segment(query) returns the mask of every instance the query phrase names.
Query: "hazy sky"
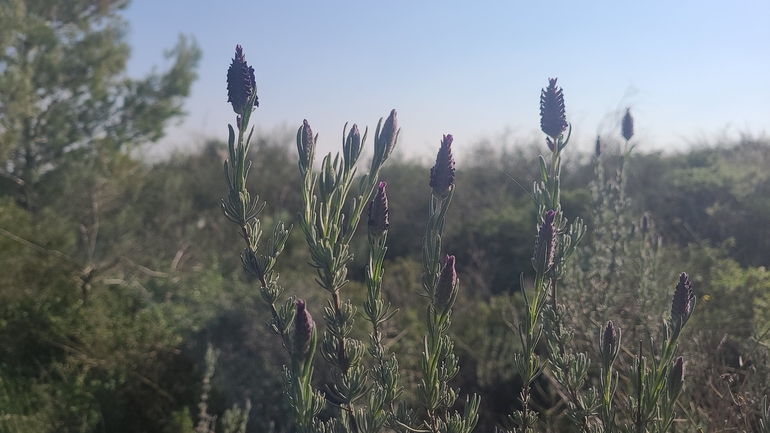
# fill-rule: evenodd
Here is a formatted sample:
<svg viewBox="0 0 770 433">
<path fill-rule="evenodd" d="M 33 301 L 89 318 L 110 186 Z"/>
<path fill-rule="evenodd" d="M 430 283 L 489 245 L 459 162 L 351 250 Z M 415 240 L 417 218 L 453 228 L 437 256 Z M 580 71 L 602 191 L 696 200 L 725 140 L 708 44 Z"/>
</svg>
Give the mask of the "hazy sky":
<svg viewBox="0 0 770 433">
<path fill-rule="evenodd" d="M 320 136 L 321 151 L 337 150 L 345 121 L 375 129 L 377 120 L 396 107 L 402 132 L 398 147 L 409 155 L 433 155 L 443 134 L 454 134 L 456 149 L 510 130 L 515 137 L 530 138 L 539 130 L 539 93 L 549 77 L 558 77 L 565 94 L 567 113 L 577 144 L 588 149 L 597 133 L 612 133 L 623 108 L 630 106 L 635 117 L 639 144 L 643 149 L 678 149 L 704 138 L 767 133 L 770 128 L 770 24 L 770 0 L 701 1 L 416 1 L 306 1 L 252 0 L 215 2 L 208 0 L 134 0 L 124 15 L 130 24 L 129 41 L 133 49 L 128 73 L 142 77 L 154 67 L 166 68 L 162 52 L 175 44 L 179 33 L 194 35 L 203 51 L 198 77 L 186 106 L 189 116 L 160 143 L 162 148 L 184 148 L 199 143 L 203 137 L 226 138 L 227 125 L 235 116 L 226 101 L 226 72 L 236 44 L 243 45 L 247 60 L 255 68 L 260 105 L 252 119 L 267 133 L 284 125 L 295 131 L 305 117 Z"/>
</svg>

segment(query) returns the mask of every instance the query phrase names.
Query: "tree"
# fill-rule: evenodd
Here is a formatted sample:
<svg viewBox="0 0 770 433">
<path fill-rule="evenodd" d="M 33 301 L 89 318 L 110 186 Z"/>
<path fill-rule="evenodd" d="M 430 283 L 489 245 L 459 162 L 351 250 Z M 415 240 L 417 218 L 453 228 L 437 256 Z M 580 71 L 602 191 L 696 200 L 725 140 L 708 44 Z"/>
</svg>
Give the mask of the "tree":
<svg viewBox="0 0 770 433">
<path fill-rule="evenodd" d="M 167 52 L 167 57 L 174 60 L 173 66 L 163 74 L 153 72 L 142 80 L 127 78 L 125 71 L 130 49 L 125 40 L 127 24 L 117 13 L 128 5 L 128 0 L 8 0 L 0 3 L 0 180 L 0 195 L 13 195 L 28 211 L 41 207 L 36 194 L 57 171 L 65 169 L 69 163 L 90 160 L 160 138 L 168 121 L 183 114 L 182 103 L 196 77 L 195 68 L 201 52 L 194 41 L 181 36 L 175 48 Z"/>
<path fill-rule="evenodd" d="M 200 51 L 193 40 L 183 37 L 167 54 L 172 66 L 164 72 L 153 72 L 141 80 L 126 76 L 126 65 L 130 52 L 126 39 L 127 24 L 119 15 L 128 0 L 1 0 L 0 7 L 0 401 L 1 431 L 88 431 L 99 423 L 109 427 L 126 424 L 131 431 L 151 431 L 141 426 L 154 421 L 153 428 L 160 429 L 157 413 L 169 413 L 185 401 L 173 398 L 190 392 L 175 385 L 190 377 L 189 363 L 175 355 L 181 339 L 169 320 L 168 305 L 160 303 L 141 285 L 151 278 L 168 275 L 142 266 L 151 261 L 134 239 L 143 217 L 133 205 L 142 190 L 147 169 L 129 155 L 133 147 L 160 139 L 168 122 L 184 114 L 181 107 L 195 77 Z"/>
</svg>

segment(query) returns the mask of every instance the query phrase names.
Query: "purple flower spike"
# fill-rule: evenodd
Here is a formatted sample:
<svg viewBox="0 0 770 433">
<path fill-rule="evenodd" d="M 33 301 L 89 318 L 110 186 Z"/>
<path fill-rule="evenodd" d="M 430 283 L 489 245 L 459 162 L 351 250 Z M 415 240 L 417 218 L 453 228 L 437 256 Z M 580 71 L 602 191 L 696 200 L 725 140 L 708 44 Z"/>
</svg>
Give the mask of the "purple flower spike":
<svg viewBox="0 0 770 433">
<path fill-rule="evenodd" d="M 228 70 L 227 79 L 228 102 L 232 104 L 233 109 L 237 115 L 243 115 L 248 108 L 251 98 L 254 97 L 254 106 L 259 107 L 258 99 L 254 94 L 256 86 L 254 71 L 253 67 L 249 66 L 246 61 L 241 46 L 237 44 L 235 55 Z"/>
<path fill-rule="evenodd" d="M 614 353 L 614 348 L 617 343 L 617 333 L 615 329 L 614 325 L 612 321 L 608 321 L 604 331 L 602 341 L 601 343 L 602 355 Z"/>
<path fill-rule="evenodd" d="M 679 282 L 676 287 L 672 302 L 671 313 L 672 319 L 681 318 L 683 325 L 689 318 L 692 312 L 691 310 L 694 297 L 692 286 L 686 273 L 682 272 L 680 275 Z"/>
<path fill-rule="evenodd" d="M 603 365 L 606 371 L 610 370 L 613 363 L 617 356 L 620 344 L 620 331 L 614 325 L 612 321 L 608 321 L 604 329 L 600 338 L 600 353 Z"/>
<path fill-rule="evenodd" d="M 293 346 L 292 356 L 296 357 L 297 361 L 302 362 L 307 358 L 310 352 L 310 344 L 313 331 L 315 324 L 310 314 L 306 308 L 306 303 L 299 298 L 296 302 L 296 311 L 294 323 Z"/>
<path fill-rule="evenodd" d="M 438 152 L 435 165 L 431 169 L 430 184 L 434 196 L 440 199 L 444 199 L 449 196 L 454 186 L 455 174 L 455 162 L 453 158 L 451 146 L 453 142 L 453 136 L 449 134 L 443 136 L 440 148 Z"/>
<path fill-rule="evenodd" d="M 566 118 L 563 90 L 556 86 L 557 78 L 549 78 L 549 86 L 541 91 L 540 107 L 541 121 L 541 130 L 555 141 L 567 129 L 568 125 Z"/>
<path fill-rule="evenodd" d="M 389 221 L 388 200 L 385 190 L 386 182 L 380 182 L 378 190 L 374 198 L 370 204 L 368 218 L 368 227 L 369 233 L 372 238 L 378 239 L 385 235 L 385 234 L 389 228 Z"/>
<path fill-rule="evenodd" d="M 622 132 L 622 135 L 626 141 L 630 140 L 634 134 L 634 125 L 633 118 L 630 113 L 630 109 L 627 109 L 625 114 L 622 120 L 621 128 Z"/>
</svg>

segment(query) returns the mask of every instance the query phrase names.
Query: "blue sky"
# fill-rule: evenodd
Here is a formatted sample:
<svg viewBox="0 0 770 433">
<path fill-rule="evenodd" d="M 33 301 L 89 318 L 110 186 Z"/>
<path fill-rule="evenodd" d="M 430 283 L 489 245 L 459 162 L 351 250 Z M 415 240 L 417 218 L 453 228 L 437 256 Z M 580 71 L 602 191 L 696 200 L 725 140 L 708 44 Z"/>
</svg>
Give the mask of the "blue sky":
<svg viewBox="0 0 770 433">
<path fill-rule="evenodd" d="M 539 93 L 549 77 L 557 77 L 564 90 L 568 117 L 577 145 L 587 150 L 598 133 L 612 134 L 625 107 L 630 106 L 635 117 L 638 145 L 644 150 L 682 149 L 690 144 L 743 133 L 766 134 L 770 129 L 770 25 L 770 0 L 710 1 L 429 1 L 276 1 L 134 0 L 124 14 L 130 25 L 129 41 L 133 48 L 128 73 L 136 77 L 166 66 L 162 52 L 174 45 L 180 33 L 195 36 L 203 51 L 198 78 L 185 109 L 190 113 L 184 122 L 170 129 L 159 150 L 194 148 L 205 137 L 226 138 L 226 126 L 235 116 L 226 101 L 226 72 L 236 44 L 243 45 L 247 60 L 255 69 L 261 106 L 252 118 L 265 133 L 286 127 L 295 131 L 305 117 L 320 136 L 321 151 L 337 150 L 345 121 L 375 129 L 377 120 L 396 107 L 402 132 L 398 148 L 407 155 L 433 155 L 443 134 L 454 134 L 456 149 L 510 131 L 514 138 L 530 139 L 539 129 Z"/>
</svg>

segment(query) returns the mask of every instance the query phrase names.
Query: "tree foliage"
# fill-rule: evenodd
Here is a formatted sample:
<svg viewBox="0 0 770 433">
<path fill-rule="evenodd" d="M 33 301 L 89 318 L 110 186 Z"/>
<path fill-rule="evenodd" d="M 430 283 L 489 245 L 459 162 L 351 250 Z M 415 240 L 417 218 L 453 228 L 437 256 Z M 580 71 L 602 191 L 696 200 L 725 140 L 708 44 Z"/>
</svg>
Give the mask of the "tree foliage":
<svg viewBox="0 0 770 433">
<path fill-rule="evenodd" d="M 76 168 L 71 165 L 161 138 L 167 121 L 182 114 L 182 102 L 196 76 L 194 69 L 201 54 L 194 41 L 182 36 L 175 48 L 166 53 L 174 63 L 166 73 L 152 73 L 143 79 L 131 79 L 124 74 L 130 50 L 125 40 L 127 25 L 117 13 L 129 3 L 124 0 L 93 1 L 89 0 L 9 0 L 0 5 L 0 145 L 2 191 L 13 195 L 30 211 L 40 207 L 37 202 L 40 189 L 49 185 L 59 171 Z"/>
</svg>

